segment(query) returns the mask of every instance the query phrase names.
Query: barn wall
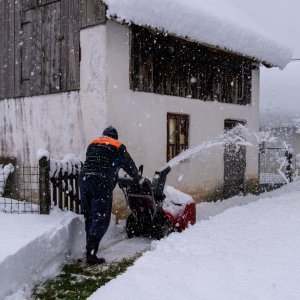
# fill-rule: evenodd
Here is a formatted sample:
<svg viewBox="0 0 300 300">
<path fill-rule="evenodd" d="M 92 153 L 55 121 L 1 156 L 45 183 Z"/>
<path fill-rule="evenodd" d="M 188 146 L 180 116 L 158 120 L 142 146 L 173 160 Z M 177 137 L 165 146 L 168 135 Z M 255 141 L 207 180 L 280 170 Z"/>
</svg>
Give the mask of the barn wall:
<svg viewBox="0 0 300 300">
<path fill-rule="evenodd" d="M 106 5 L 100 0 L 4 0 L 0 0 L 0 99 L 15 97 L 25 97 L 80 90 L 80 29 L 105 23 L 106 19 Z"/>
<path fill-rule="evenodd" d="M 114 125 L 119 131 L 120 138 L 126 145 L 137 164 L 144 164 L 145 175 L 152 177 L 155 171 L 166 164 L 166 146 L 167 128 L 166 124 L 168 112 L 190 115 L 190 124 L 189 143 L 191 148 L 224 132 L 224 119 L 246 120 L 250 131 L 258 131 L 259 121 L 258 111 L 259 91 L 259 70 L 253 71 L 252 106 L 247 106 L 197 100 L 139 92 L 134 92 L 129 89 L 129 30 L 127 26 L 108 21 L 108 29 L 108 48 L 110 49 L 108 59 L 108 76 L 109 80 L 108 89 L 108 122 Z M 168 183 L 190 193 L 199 193 L 207 195 L 223 184 L 223 174 L 224 168 L 222 147 L 215 147 L 204 151 L 196 157 L 188 160 L 178 167 L 173 169 L 168 179 Z M 258 169 L 257 146 L 247 148 L 247 164 L 246 175 L 250 178 L 257 178 Z"/>
<path fill-rule="evenodd" d="M 19 162 L 33 164 L 37 163 L 36 155 L 37 149 L 44 148 L 50 151 L 52 157 L 61 158 L 68 153 L 74 153 L 83 159 L 88 142 L 98 136 L 106 123 L 106 46 L 104 41 L 106 40 L 106 27 L 101 25 L 82 30 L 80 37 L 82 46 L 81 73 L 81 87 L 80 92 L 76 91 L 72 92 L 23 98 L 11 99 L 5 99 L 0 101 L 0 109 L 2 117 L 0 120 L 0 156 L 13 156 L 17 157 Z"/>
</svg>

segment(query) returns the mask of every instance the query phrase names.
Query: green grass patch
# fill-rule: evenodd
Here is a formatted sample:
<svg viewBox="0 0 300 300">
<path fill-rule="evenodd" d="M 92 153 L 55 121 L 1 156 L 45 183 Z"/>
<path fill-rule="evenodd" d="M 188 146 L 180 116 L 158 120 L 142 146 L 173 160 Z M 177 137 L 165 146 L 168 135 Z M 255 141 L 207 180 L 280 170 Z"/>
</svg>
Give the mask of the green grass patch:
<svg viewBox="0 0 300 300">
<path fill-rule="evenodd" d="M 117 263 L 106 264 L 98 266 L 87 267 L 85 263 L 80 260 L 74 263 L 65 265 L 59 275 L 53 279 L 49 280 L 42 284 L 35 287 L 31 298 L 37 300 L 53 300 L 58 299 L 83 300 L 87 299 L 92 293 L 118 275 L 124 273 L 129 266 L 133 265 L 136 258 L 124 259 Z"/>
</svg>

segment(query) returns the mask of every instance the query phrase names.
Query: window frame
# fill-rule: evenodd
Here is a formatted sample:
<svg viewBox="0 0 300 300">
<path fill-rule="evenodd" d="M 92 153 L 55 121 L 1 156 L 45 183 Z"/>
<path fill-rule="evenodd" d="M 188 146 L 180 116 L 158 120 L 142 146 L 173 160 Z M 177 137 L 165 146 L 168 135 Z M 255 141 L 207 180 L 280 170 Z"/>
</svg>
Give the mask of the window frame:
<svg viewBox="0 0 300 300">
<path fill-rule="evenodd" d="M 190 119 L 190 115 L 186 114 L 171 113 L 167 113 L 167 137 L 166 156 L 167 162 L 174 158 L 187 149 L 188 149 L 189 145 L 189 137 Z M 176 155 L 172 156 L 169 150 L 171 145 L 170 142 L 170 134 L 169 127 L 171 118 L 176 120 L 175 129 L 175 134 L 176 132 L 175 139 L 175 154 Z M 183 145 L 180 144 L 180 121 L 184 119 L 185 125 L 185 130 L 186 132 L 185 137 L 185 141 Z M 182 145 L 184 149 L 180 149 Z"/>
</svg>

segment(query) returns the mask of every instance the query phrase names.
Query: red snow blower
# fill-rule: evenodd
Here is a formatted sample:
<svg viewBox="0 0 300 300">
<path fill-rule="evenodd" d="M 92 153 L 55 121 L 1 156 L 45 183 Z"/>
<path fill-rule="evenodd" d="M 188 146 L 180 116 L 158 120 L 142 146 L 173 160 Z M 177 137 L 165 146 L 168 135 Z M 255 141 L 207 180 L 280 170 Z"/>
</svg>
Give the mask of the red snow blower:
<svg viewBox="0 0 300 300">
<path fill-rule="evenodd" d="M 128 217 L 126 223 L 126 231 L 129 238 L 136 236 L 145 236 L 157 239 L 160 239 L 166 236 L 173 231 L 182 231 L 190 224 L 195 224 L 196 220 L 196 212 L 195 203 L 185 203 L 187 204 L 174 203 L 175 206 L 181 206 L 176 214 L 163 209 L 163 203 L 166 197 L 164 193 L 164 188 L 167 176 L 171 169 L 172 168 L 168 167 L 161 172 L 156 172 L 152 180 L 144 178 L 140 181 L 133 180 L 127 176 L 118 179 L 118 184 L 124 194 L 128 206 L 131 210 L 131 213 Z M 143 166 L 139 166 L 141 176 L 143 172 Z"/>
</svg>

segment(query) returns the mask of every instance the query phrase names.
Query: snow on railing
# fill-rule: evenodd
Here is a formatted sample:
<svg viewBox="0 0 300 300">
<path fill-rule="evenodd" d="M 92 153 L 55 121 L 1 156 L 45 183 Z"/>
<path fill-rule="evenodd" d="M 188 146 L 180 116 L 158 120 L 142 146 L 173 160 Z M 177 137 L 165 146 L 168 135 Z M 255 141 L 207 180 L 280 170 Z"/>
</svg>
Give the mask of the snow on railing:
<svg viewBox="0 0 300 300">
<path fill-rule="evenodd" d="M 38 151 L 38 155 L 41 171 L 43 174 L 44 180 L 41 181 L 46 183 L 42 187 L 45 191 L 41 194 L 41 198 L 45 198 L 45 202 L 46 212 L 50 209 L 51 204 L 57 205 L 60 209 L 65 209 L 79 213 L 80 211 L 79 189 L 78 184 L 78 176 L 82 167 L 82 163 L 78 157 L 74 154 L 68 154 L 61 160 L 50 158 L 48 151 L 42 149 Z"/>
<path fill-rule="evenodd" d="M 4 192 L 7 180 L 9 176 L 9 175 L 13 173 L 15 169 L 13 165 L 10 163 L 6 165 L 0 165 L 0 196 L 2 196 Z"/>
</svg>

